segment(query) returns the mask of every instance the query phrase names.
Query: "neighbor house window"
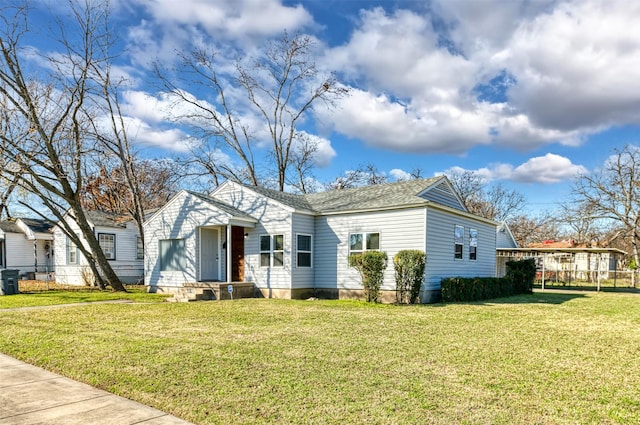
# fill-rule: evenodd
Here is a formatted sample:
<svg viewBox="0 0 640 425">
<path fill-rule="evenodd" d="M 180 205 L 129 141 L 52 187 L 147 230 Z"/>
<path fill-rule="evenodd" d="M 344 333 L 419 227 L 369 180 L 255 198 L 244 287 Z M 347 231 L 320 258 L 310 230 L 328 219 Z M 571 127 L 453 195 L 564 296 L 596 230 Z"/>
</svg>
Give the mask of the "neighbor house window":
<svg viewBox="0 0 640 425">
<path fill-rule="evenodd" d="M 284 264 L 284 235 L 280 234 L 276 235 L 260 235 L 260 267 L 266 267 L 272 266 L 275 267 L 282 267 Z"/>
<path fill-rule="evenodd" d="M 349 239 L 349 254 L 360 254 L 366 251 L 372 251 L 379 250 L 380 244 L 380 235 L 376 232 L 368 233 L 362 232 L 364 233 L 354 233 L 350 234 Z"/>
<path fill-rule="evenodd" d="M 183 271 L 186 269 L 185 258 L 185 243 L 184 239 L 168 239 L 159 241 L 160 265 L 160 271 Z"/>
<path fill-rule="evenodd" d="M 144 259 L 144 249 L 143 240 L 141 237 L 137 237 L 136 254 L 136 259 Z"/>
<path fill-rule="evenodd" d="M 98 241 L 101 248 L 107 260 L 116 260 L 116 243 L 115 245 L 116 238 L 115 234 L 102 233 L 98 233 Z"/>
<path fill-rule="evenodd" d="M 472 260 L 477 260 L 477 255 L 478 235 L 478 231 L 475 229 L 470 229 L 469 232 L 469 259 Z"/>
<path fill-rule="evenodd" d="M 464 233 L 464 227 L 462 226 L 456 225 L 454 231 L 454 259 L 463 259 L 463 255 Z"/>
<path fill-rule="evenodd" d="M 67 239 L 67 246 L 66 244 L 67 252 L 67 264 L 78 264 L 78 250 L 76 245 L 68 236 Z"/>
<path fill-rule="evenodd" d="M 312 235 L 297 234 L 297 267 L 312 267 Z"/>
</svg>

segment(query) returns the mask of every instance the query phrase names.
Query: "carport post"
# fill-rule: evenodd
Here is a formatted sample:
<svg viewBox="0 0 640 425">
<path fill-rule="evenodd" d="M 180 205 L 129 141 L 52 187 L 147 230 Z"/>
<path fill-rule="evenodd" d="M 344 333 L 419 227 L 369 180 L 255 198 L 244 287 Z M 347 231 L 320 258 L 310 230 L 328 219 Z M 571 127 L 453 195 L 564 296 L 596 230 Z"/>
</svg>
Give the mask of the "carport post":
<svg viewBox="0 0 640 425">
<path fill-rule="evenodd" d="M 227 243 L 226 260 L 226 278 L 227 283 L 231 283 L 232 281 L 232 236 L 231 238 L 232 232 L 232 228 L 231 224 L 227 224 L 226 229 L 226 239 Z"/>
</svg>

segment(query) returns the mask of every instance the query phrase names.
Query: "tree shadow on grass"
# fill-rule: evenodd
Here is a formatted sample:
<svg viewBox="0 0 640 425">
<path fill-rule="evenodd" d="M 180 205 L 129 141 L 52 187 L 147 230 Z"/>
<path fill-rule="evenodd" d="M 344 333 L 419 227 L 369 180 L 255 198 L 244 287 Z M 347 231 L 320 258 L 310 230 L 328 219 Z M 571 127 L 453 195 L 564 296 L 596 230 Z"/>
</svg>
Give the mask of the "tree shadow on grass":
<svg viewBox="0 0 640 425">
<path fill-rule="evenodd" d="M 513 304 L 550 304 L 559 305 L 575 299 L 585 298 L 589 294 L 579 293 L 541 293 L 537 292 L 532 294 L 526 294 L 508 297 L 482 300 L 466 302 L 444 303 L 442 304 L 457 304 L 480 305 Z"/>
</svg>

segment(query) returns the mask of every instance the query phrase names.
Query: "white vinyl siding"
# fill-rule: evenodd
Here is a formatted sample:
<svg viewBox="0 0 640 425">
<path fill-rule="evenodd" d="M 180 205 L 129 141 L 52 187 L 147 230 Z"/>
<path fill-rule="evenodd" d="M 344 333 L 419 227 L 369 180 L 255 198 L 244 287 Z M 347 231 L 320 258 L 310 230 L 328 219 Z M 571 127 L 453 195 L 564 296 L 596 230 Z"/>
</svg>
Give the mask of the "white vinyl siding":
<svg viewBox="0 0 640 425">
<path fill-rule="evenodd" d="M 45 240 L 38 240 L 34 248 L 34 240 L 28 240 L 24 233 L 18 233 L 8 232 L 4 234 L 4 253 L 5 257 L 2 265 L 6 268 L 19 270 L 20 275 L 29 272 L 36 271 L 35 267 L 36 259 L 34 255 L 37 255 L 37 271 L 41 272 L 46 271 L 52 271 L 53 267 L 53 259 L 51 256 L 47 257 L 47 251 L 44 246 L 53 245 L 53 241 Z M 62 235 L 60 254 L 62 261 L 66 262 L 66 236 Z"/>
<path fill-rule="evenodd" d="M 183 190 L 145 224 L 144 230 L 145 240 L 145 258 L 144 262 L 145 274 L 145 284 L 155 287 L 180 287 L 186 282 L 195 282 L 199 280 L 200 260 L 199 227 L 213 227 L 220 226 L 221 232 L 221 245 L 226 239 L 226 224 L 229 219 L 229 215 Z M 160 270 L 159 251 L 159 241 L 167 239 L 183 239 L 184 243 L 186 256 L 183 270 Z M 225 278 L 226 250 L 221 247 L 220 254 L 221 277 Z"/>
<path fill-rule="evenodd" d="M 362 289 L 360 276 L 356 270 L 348 266 L 348 258 L 350 250 L 349 234 L 375 232 L 380 234 L 379 250 L 386 252 L 389 259 L 388 267 L 385 271 L 382 289 L 387 290 L 395 290 L 395 280 L 392 259 L 400 250 L 409 249 L 425 250 L 425 216 L 423 208 L 408 209 L 366 213 L 325 216 L 316 217 L 314 263 L 316 288 Z"/>
<path fill-rule="evenodd" d="M 114 243 L 113 252 L 118 257 L 110 261 L 110 265 L 121 280 L 126 283 L 141 283 L 143 276 L 143 261 L 136 258 L 138 227 L 132 222 L 127 222 L 126 227 L 118 226 L 113 227 L 101 226 L 95 226 L 95 234 L 99 241 L 99 234 L 107 234 L 114 235 Z M 78 260 L 76 264 L 67 264 L 67 238 L 58 227 L 54 232 L 55 268 L 55 279 L 57 283 L 73 285 L 84 285 L 81 272 L 88 267 L 87 261 L 78 249 L 76 256 Z M 69 223 L 75 231 L 79 233 L 79 229 L 74 222 Z M 88 247 L 88 243 L 82 238 L 84 246 Z"/>
<path fill-rule="evenodd" d="M 292 218 L 294 214 L 291 209 L 280 203 L 273 200 L 257 194 L 250 189 L 232 182 L 226 182 L 212 194 L 218 199 L 259 219 L 255 229 L 248 229 L 248 237 L 245 241 L 245 280 L 252 282 L 260 289 L 267 290 L 292 289 L 292 276 L 294 268 L 292 250 L 293 239 L 292 224 Z M 260 235 L 283 235 L 283 243 L 282 258 L 282 267 L 261 267 L 260 244 L 258 240 Z M 299 279 L 296 277 L 296 286 Z"/>
<path fill-rule="evenodd" d="M 315 219 L 313 216 L 304 214 L 294 213 L 292 219 L 292 233 L 295 235 L 308 235 L 312 236 L 310 241 L 311 245 L 311 267 L 302 267 L 298 266 L 293 268 L 292 273 L 292 278 L 291 282 L 292 288 L 314 288 L 314 275 L 322 273 L 322 270 L 317 270 L 315 259 L 315 255 L 316 239 L 314 233 L 314 225 Z M 298 251 L 298 242 L 297 238 L 294 238 L 294 249 Z"/>
<path fill-rule="evenodd" d="M 488 223 L 434 208 L 428 208 L 427 212 L 426 269 L 426 283 L 427 289 L 440 289 L 440 279 L 447 277 L 488 277 L 495 276 L 496 260 L 496 226 Z M 483 248 L 478 251 L 477 258 L 474 262 L 469 260 L 468 249 L 463 249 L 463 260 L 455 259 L 452 253 L 452 235 L 455 224 L 463 227 L 476 229 L 478 233 L 478 245 Z"/>
</svg>

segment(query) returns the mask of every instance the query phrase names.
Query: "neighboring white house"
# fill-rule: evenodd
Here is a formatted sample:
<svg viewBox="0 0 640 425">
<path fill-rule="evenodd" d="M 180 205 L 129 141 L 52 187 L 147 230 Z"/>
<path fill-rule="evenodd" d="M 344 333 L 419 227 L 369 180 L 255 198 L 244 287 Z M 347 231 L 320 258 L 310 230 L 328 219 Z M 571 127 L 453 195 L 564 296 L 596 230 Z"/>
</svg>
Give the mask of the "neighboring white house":
<svg viewBox="0 0 640 425">
<path fill-rule="evenodd" d="M 143 277 L 143 245 L 137 227 L 133 221 L 111 213 L 96 211 L 86 211 L 87 216 L 97 238 L 106 256 L 115 272 L 124 283 L 142 283 Z M 60 228 L 56 227 L 54 234 L 56 283 L 75 285 L 86 285 L 91 283 L 91 274 L 87 261 L 73 242 L 64 234 Z M 69 213 L 64 218 L 80 233 L 78 226 Z"/>
<path fill-rule="evenodd" d="M 502 255 L 501 249 L 509 249 L 518 248 L 518 245 L 508 225 L 504 221 L 497 226 L 496 241 L 496 246 L 497 250 L 496 255 L 496 276 L 501 277 L 505 276 L 506 272 L 506 263 L 514 258 Z"/>
<path fill-rule="evenodd" d="M 44 279 L 51 276 L 54 267 L 53 252 L 53 223 L 48 220 L 25 218 L 0 221 L 0 268 L 18 269 L 22 278 L 35 278 Z"/>
<path fill-rule="evenodd" d="M 290 194 L 226 181 L 208 196 L 188 191 L 181 191 L 145 222 L 145 283 L 151 291 L 176 292 L 178 288 L 198 282 L 252 282 L 258 295 L 266 297 L 289 298 L 306 298 L 312 296 L 327 298 L 349 298 L 362 296 L 361 280 L 356 270 L 348 266 L 349 254 L 372 250 L 386 251 L 389 259 L 382 288 L 382 298 L 390 302 L 395 295 L 395 278 L 392 258 L 402 249 L 419 249 L 427 253 L 425 280 L 421 297 L 423 302 L 433 301 L 439 294 L 440 282 L 443 277 L 496 276 L 496 233 L 497 223 L 468 213 L 446 177 L 426 179 L 304 195 Z"/>
</svg>

